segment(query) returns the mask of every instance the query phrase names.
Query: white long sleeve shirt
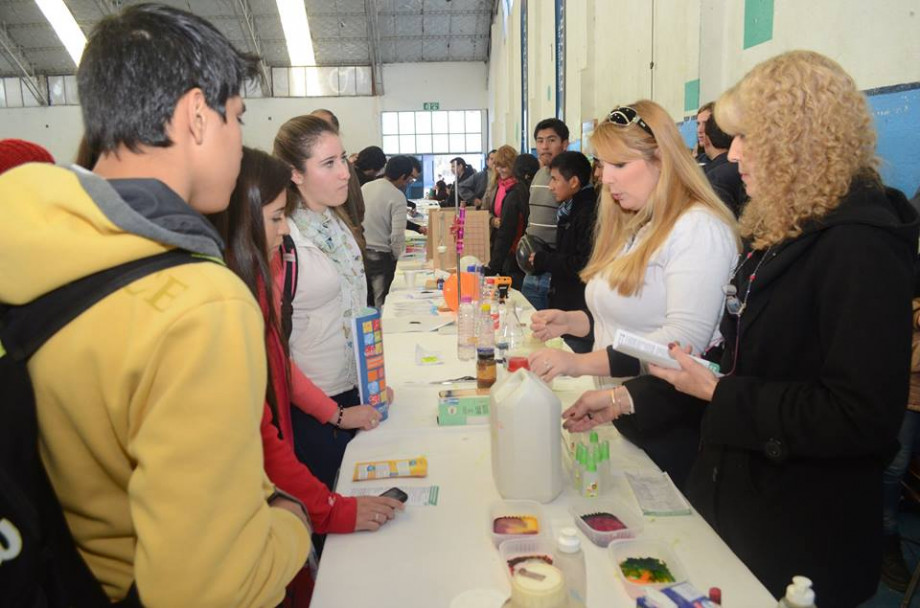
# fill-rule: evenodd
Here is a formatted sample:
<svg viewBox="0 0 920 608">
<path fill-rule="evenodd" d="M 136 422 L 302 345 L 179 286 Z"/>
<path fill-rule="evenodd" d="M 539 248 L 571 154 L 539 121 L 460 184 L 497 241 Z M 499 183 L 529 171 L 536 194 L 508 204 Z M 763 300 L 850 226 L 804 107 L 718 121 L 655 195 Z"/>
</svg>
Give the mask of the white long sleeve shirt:
<svg viewBox="0 0 920 608">
<path fill-rule="evenodd" d="M 666 241 L 653 255 L 646 270 L 644 282 L 639 292 L 632 296 L 623 296 L 611 289 L 605 276 L 594 276 L 586 286 L 586 302 L 594 318 L 595 349 L 602 349 L 611 344 L 618 327 L 661 344 L 676 342 L 692 345 L 694 354 L 701 352 L 709 346 L 722 314 L 724 303 L 723 286 L 727 284 L 738 253 L 732 229 L 720 219 L 698 205 L 685 212 L 677 221 Z"/>
<path fill-rule="evenodd" d="M 407 223 L 407 205 L 405 195 L 386 178 L 381 178 L 364 184 L 361 189 L 365 204 L 365 216 L 362 224 L 364 228 L 367 248 L 376 251 L 389 252 L 397 259 L 405 252 L 405 231 Z"/>
</svg>

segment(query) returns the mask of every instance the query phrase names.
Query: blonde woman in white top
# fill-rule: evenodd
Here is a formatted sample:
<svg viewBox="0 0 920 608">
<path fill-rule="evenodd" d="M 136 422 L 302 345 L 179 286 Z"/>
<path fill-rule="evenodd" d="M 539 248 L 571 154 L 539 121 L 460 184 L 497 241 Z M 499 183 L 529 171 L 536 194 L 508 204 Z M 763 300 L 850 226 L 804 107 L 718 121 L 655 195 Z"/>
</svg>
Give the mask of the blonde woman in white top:
<svg viewBox="0 0 920 608">
<path fill-rule="evenodd" d="M 531 369 L 547 381 L 558 375 L 632 377 L 644 371 L 637 360 L 608 348 L 618 327 L 662 344 L 677 342 L 701 352 L 710 344 L 722 311 L 724 286 L 740 249 L 734 217 L 712 190 L 698 166 L 690 156 L 671 117 L 657 103 L 646 100 L 614 109 L 590 138 L 603 167 L 603 188 L 593 253 L 581 276 L 587 284 L 586 301 L 590 312 L 547 310 L 533 314 L 532 329 L 537 337 L 544 340 L 565 334 L 584 337 L 594 332 L 594 352 L 578 355 L 555 349 L 543 349 L 530 356 Z M 609 389 L 587 392 L 581 400 L 611 400 Z"/>
</svg>

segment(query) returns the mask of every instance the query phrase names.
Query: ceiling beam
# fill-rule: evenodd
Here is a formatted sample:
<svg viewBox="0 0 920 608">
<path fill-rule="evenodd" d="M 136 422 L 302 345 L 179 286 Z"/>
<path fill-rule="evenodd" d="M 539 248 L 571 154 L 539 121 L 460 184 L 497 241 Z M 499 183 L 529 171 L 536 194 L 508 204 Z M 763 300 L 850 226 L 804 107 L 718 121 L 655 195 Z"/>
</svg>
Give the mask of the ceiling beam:
<svg viewBox="0 0 920 608">
<path fill-rule="evenodd" d="M 234 3 L 234 9 L 238 16 L 244 33 L 248 36 L 248 40 L 252 52 L 259 58 L 260 86 L 264 97 L 270 97 L 272 93 L 268 69 L 263 58 L 263 46 L 262 41 L 256 29 L 255 19 L 248 0 L 237 0 Z"/>
<path fill-rule="evenodd" d="M 36 78 L 34 69 L 24 55 L 22 47 L 15 42 L 9 34 L 7 24 L 0 20 L 0 46 L 11 62 L 20 71 L 20 78 L 40 105 L 48 105 L 47 86 L 47 80 Z"/>
<path fill-rule="evenodd" d="M 380 41 L 379 30 L 377 20 L 378 19 L 377 4 L 374 0 L 365 0 L 365 10 L 366 16 L 369 57 L 371 63 L 372 85 L 372 93 L 375 95 L 384 95 L 384 88 L 381 64 L 377 52 Z"/>
<path fill-rule="evenodd" d="M 487 35 L 471 34 L 448 34 L 443 35 L 404 35 L 384 36 L 379 39 L 386 42 L 397 41 L 456 41 L 457 39 L 486 40 L 491 37 Z"/>
</svg>

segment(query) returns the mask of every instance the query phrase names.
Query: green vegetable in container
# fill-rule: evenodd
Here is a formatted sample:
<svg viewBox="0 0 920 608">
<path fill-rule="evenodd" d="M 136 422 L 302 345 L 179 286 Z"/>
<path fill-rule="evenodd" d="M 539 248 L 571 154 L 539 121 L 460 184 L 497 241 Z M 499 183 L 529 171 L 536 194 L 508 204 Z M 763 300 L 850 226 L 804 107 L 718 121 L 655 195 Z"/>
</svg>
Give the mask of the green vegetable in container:
<svg viewBox="0 0 920 608">
<path fill-rule="evenodd" d="M 629 558 L 620 563 L 620 567 L 624 577 L 632 583 L 643 584 L 673 583 L 675 580 L 664 561 L 650 557 L 643 557 L 641 558 Z"/>
</svg>

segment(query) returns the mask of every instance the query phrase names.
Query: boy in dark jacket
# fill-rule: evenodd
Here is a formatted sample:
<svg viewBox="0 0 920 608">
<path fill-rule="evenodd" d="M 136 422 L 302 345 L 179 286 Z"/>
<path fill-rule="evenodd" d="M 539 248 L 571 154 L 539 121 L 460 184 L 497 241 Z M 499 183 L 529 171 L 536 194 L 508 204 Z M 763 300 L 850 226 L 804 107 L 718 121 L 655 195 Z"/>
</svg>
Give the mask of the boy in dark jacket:
<svg viewBox="0 0 920 608">
<path fill-rule="evenodd" d="M 581 152 L 567 151 L 559 154 L 550 163 L 550 177 L 549 188 L 559 204 L 557 212 L 556 249 L 552 251 L 538 251 L 531 255 L 535 273 L 551 272 L 552 276 L 548 297 L 549 307 L 564 310 L 586 310 L 585 284 L 578 275 L 586 264 L 593 247 L 597 205 L 596 193 L 591 184 L 591 164 Z M 593 339 L 589 336 L 585 338 L 566 337 L 566 341 L 575 353 L 590 352 L 593 345 Z"/>
</svg>

